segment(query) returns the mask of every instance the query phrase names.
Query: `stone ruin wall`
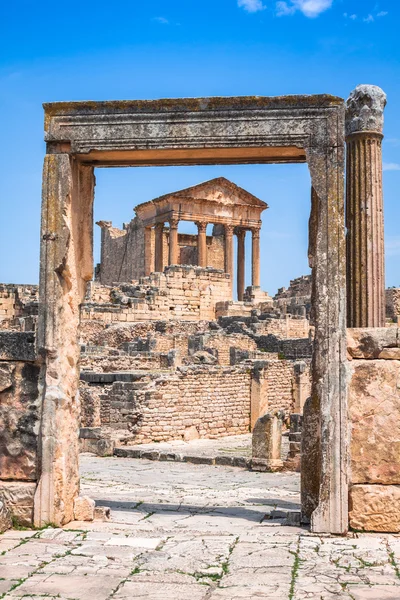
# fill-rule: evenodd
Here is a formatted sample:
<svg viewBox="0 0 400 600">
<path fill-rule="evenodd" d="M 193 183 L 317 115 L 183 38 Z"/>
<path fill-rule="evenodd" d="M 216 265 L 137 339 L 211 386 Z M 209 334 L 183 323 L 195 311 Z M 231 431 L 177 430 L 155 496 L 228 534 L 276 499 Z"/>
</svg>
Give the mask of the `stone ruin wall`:
<svg viewBox="0 0 400 600">
<path fill-rule="evenodd" d="M 107 385 L 81 382 L 81 392 L 83 408 L 83 425 L 87 427 L 101 427 L 104 435 L 114 436 L 126 443 L 144 443 L 154 441 L 165 441 L 185 438 L 187 431 L 196 428 L 196 436 L 204 438 L 215 438 L 249 432 L 250 408 L 250 374 L 247 368 L 197 367 L 180 367 L 175 372 L 153 374 L 147 379 L 131 382 L 116 381 Z"/>
<path fill-rule="evenodd" d="M 33 498 L 36 487 L 38 460 L 37 450 L 40 413 L 39 380 L 40 366 L 35 353 L 35 336 L 33 332 L 4 331 L 0 332 L 0 492 L 4 497 L 6 505 L 10 507 L 14 521 L 23 526 L 31 526 L 33 515 Z"/>
<path fill-rule="evenodd" d="M 146 275 L 145 262 L 145 244 L 150 243 L 150 263 L 154 266 L 155 258 L 155 241 L 154 230 L 151 230 L 148 240 L 145 240 L 145 230 L 140 220 L 136 217 L 129 223 L 124 225 L 122 230 L 112 226 L 112 222 L 104 221 L 97 222 L 101 227 L 101 262 L 96 268 L 96 279 L 103 285 L 111 286 L 116 283 L 137 281 Z M 213 235 L 206 238 L 208 266 L 218 270 L 224 270 L 224 236 L 220 234 L 218 229 L 214 226 Z M 195 266 L 198 264 L 197 255 L 197 235 L 185 234 L 178 234 L 179 258 L 179 264 Z M 168 267 L 169 243 L 169 233 L 167 229 L 163 232 L 163 268 Z"/>
<path fill-rule="evenodd" d="M 350 526 L 358 530 L 396 532 L 400 532 L 400 330 L 396 326 L 387 328 L 348 329 L 349 387 L 349 405 L 351 428 Z"/>
<path fill-rule="evenodd" d="M 0 284 L 0 330 L 31 331 L 35 329 L 38 310 L 38 285 Z"/>
<path fill-rule="evenodd" d="M 122 284 L 117 288 L 109 288 L 109 302 L 100 303 L 89 296 L 93 288 L 97 294 L 107 295 L 105 289 L 96 292 L 97 283 L 89 287 L 89 295 L 81 308 L 81 321 L 90 320 L 102 320 L 109 323 L 114 322 L 130 322 L 150 320 L 167 320 L 173 318 L 192 320 L 201 319 L 215 320 L 215 304 L 230 295 L 230 277 L 222 271 L 208 267 L 204 268 L 183 266 L 172 266 L 166 268 L 163 273 L 153 273 L 148 277 L 144 277 L 136 284 Z"/>
</svg>

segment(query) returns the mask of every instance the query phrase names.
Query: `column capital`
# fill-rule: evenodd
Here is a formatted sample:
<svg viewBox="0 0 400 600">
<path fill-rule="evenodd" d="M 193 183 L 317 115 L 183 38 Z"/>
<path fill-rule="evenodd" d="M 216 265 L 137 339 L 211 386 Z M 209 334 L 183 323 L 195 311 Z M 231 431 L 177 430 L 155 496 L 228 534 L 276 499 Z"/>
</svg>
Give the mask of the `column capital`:
<svg viewBox="0 0 400 600">
<path fill-rule="evenodd" d="M 179 219 L 175 217 L 171 217 L 173 218 L 170 218 L 168 222 L 169 222 L 170 229 L 178 229 Z"/>
<path fill-rule="evenodd" d="M 235 228 L 236 227 L 232 224 L 224 224 L 224 229 L 226 234 L 228 234 L 233 235 Z"/>
<path fill-rule="evenodd" d="M 235 229 L 235 234 L 236 234 L 238 238 L 244 238 L 247 230 L 243 228 L 237 227 Z"/>
<path fill-rule="evenodd" d="M 161 230 L 159 229 L 163 230 L 164 228 L 164 222 L 160 223 L 162 222 L 159 222 L 155 224 L 155 228 Z"/>
<path fill-rule="evenodd" d="M 367 85 L 363 84 L 356 87 L 351 93 L 346 102 L 346 106 L 345 129 L 346 137 L 354 134 L 363 133 L 375 133 L 382 134 L 383 130 L 383 112 L 387 102 L 386 95 L 380 87 L 372 85 Z"/>
<path fill-rule="evenodd" d="M 200 221 L 196 221 L 195 223 L 198 228 L 199 233 L 201 232 L 205 232 L 208 224 L 207 222 Z"/>
<path fill-rule="evenodd" d="M 260 227 L 253 227 L 251 228 L 252 236 L 255 239 L 260 237 Z"/>
</svg>

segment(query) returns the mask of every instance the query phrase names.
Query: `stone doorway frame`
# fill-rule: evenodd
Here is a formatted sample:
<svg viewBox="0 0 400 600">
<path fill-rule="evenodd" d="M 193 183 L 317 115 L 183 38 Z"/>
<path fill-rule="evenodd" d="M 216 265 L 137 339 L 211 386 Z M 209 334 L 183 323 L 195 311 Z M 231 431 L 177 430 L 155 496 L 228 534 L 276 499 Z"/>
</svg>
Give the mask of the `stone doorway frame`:
<svg viewBox="0 0 400 600">
<path fill-rule="evenodd" d="M 346 298 L 344 200 L 344 100 L 328 95 L 307 96 L 209 98 L 142 101 L 53 103 L 44 105 L 47 149 L 44 165 L 43 179 L 38 350 L 42 359 L 41 381 L 42 407 L 39 441 L 39 480 L 34 503 L 35 525 L 67 523 L 73 519 L 73 503 L 79 492 L 78 422 L 79 418 L 79 351 L 78 338 L 80 305 L 84 298 L 86 282 L 93 278 L 93 209 L 94 167 L 266 163 L 307 163 L 311 174 L 312 196 L 309 235 L 309 251 L 313 285 L 312 309 L 315 334 L 311 411 L 306 419 L 307 452 L 302 469 L 302 506 L 314 532 L 346 533 L 348 526 L 348 428 L 346 382 Z"/>
</svg>

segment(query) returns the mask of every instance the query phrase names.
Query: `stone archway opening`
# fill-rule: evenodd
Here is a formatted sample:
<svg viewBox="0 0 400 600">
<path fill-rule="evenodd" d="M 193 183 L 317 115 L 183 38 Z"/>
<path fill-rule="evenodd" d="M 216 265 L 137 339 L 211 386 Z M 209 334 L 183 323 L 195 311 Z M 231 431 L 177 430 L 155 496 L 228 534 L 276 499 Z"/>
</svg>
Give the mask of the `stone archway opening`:
<svg viewBox="0 0 400 600">
<path fill-rule="evenodd" d="M 44 169 L 39 331 L 38 345 L 42 360 L 42 400 L 40 478 L 35 497 L 35 524 L 66 523 L 73 518 L 73 504 L 79 490 L 77 422 L 78 416 L 77 391 L 79 372 L 78 330 L 80 305 L 84 299 L 86 283 L 92 279 L 92 242 L 94 182 L 93 167 L 149 165 L 211 164 L 287 162 L 307 162 L 310 169 L 313 190 L 310 223 L 310 254 L 313 272 L 313 307 L 315 330 L 312 399 L 312 410 L 307 425 L 310 438 L 309 455 L 312 459 L 313 475 L 311 479 L 304 478 L 303 510 L 310 515 L 313 532 L 343 533 L 347 528 L 347 428 L 345 360 L 345 260 L 344 256 L 343 139 L 344 102 L 331 96 L 294 96 L 273 98 L 225 98 L 139 102 L 57 103 L 45 106 L 47 151 Z"/>
</svg>

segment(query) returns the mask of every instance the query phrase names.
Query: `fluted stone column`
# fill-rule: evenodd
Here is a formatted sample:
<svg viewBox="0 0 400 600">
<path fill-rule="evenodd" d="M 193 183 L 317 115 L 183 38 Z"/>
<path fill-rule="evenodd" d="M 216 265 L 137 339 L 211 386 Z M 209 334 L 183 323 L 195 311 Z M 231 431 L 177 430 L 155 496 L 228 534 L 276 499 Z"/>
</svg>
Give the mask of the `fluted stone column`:
<svg viewBox="0 0 400 600">
<path fill-rule="evenodd" d="M 384 231 L 382 181 L 382 159 L 381 144 L 383 136 L 383 111 L 386 104 L 386 95 L 379 87 L 368 85 L 359 85 L 350 95 L 346 104 L 346 135 L 347 151 L 346 184 L 347 268 L 347 318 L 349 327 L 383 327 L 385 322 Z"/>
<path fill-rule="evenodd" d="M 244 294 L 245 288 L 245 242 L 246 230 L 240 228 L 237 233 L 238 246 L 237 267 L 237 293 L 239 301 L 243 301 Z"/>
<path fill-rule="evenodd" d="M 157 223 L 155 227 L 155 272 L 163 272 L 163 241 L 164 227 L 164 223 Z"/>
<path fill-rule="evenodd" d="M 178 219 L 170 219 L 169 223 L 170 227 L 169 232 L 169 265 L 174 265 L 178 264 L 178 223 L 179 223 Z"/>
<path fill-rule="evenodd" d="M 196 222 L 198 229 L 198 266 L 205 267 L 207 266 L 207 254 L 206 237 L 206 233 L 207 223 L 203 222 Z"/>
<path fill-rule="evenodd" d="M 152 271 L 154 266 L 152 263 L 152 254 L 151 250 L 152 244 L 152 227 L 144 227 L 144 266 L 145 276 L 148 276 Z"/>
<path fill-rule="evenodd" d="M 229 224 L 224 226 L 225 232 L 225 272 L 230 274 L 231 282 L 231 288 L 233 281 L 233 236 L 234 226 Z"/>
<path fill-rule="evenodd" d="M 255 227 L 252 231 L 252 287 L 260 287 L 260 229 Z"/>
</svg>

